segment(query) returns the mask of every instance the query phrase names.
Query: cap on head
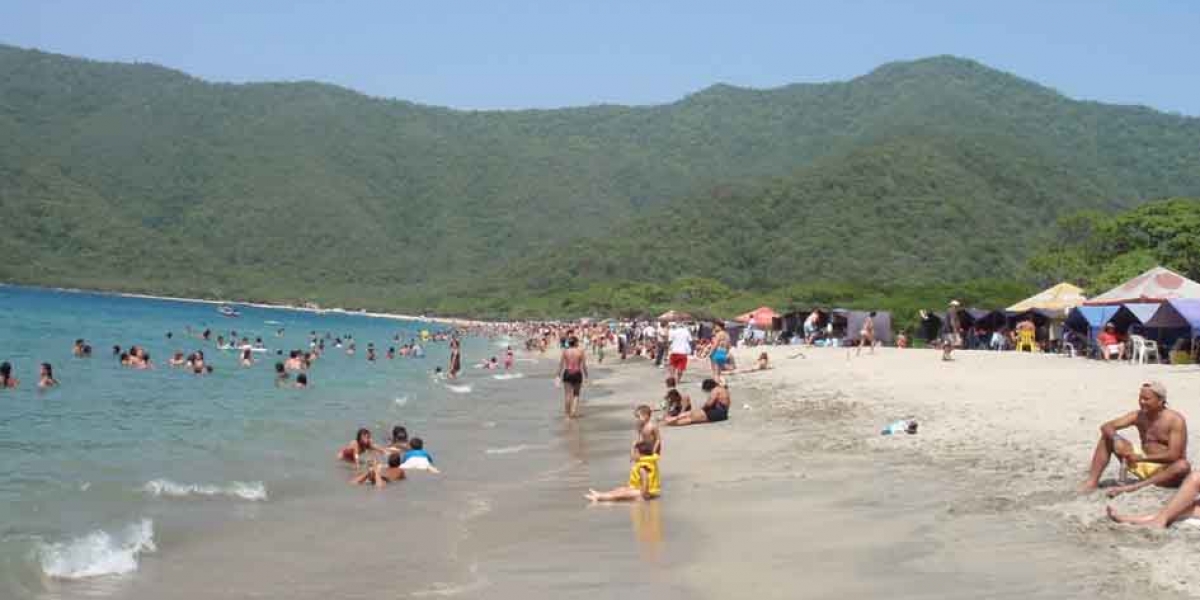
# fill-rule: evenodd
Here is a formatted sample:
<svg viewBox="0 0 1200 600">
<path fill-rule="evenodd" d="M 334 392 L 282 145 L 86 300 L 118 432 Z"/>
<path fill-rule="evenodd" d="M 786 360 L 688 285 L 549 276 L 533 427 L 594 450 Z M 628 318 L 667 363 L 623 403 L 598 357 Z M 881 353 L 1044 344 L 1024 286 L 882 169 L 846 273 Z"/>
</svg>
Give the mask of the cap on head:
<svg viewBox="0 0 1200 600">
<path fill-rule="evenodd" d="M 959 301 L 955 299 L 956 300 L 951 300 L 949 304 L 951 306 L 956 306 L 954 307 L 960 306 L 960 302 Z"/>
<path fill-rule="evenodd" d="M 1161 401 L 1166 402 L 1167 398 L 1167 391 L 1165 385 L 1161 382 L 1157 380 L 1143 383 L 1142 387 L 1148 389 L 1156 395 Z"/>
</svg>

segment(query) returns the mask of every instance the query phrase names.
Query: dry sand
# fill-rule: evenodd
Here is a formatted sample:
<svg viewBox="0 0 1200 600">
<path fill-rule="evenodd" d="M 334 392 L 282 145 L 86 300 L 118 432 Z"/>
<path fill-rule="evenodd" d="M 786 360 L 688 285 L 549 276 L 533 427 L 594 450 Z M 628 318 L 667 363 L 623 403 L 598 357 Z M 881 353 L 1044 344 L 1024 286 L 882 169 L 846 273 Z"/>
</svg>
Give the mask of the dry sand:
<svg viewBox="0 0 1200 600">
<path fill-rule="evenodd" d="M 675 569 L 670 580 L 708 597 L 805 598 L 959 598 L 1200 597 L 1200 556 L 1188 551 L 1200 540 L 1200 527 L 1186 524 L 1158 533 L 1112 524 L 1104 517 L 1104 493 L 1077 495 L 1101 423 L 1136 407 L 1139 384 L 1154 378 L 1166 383 L 1171 405 L 1188 416 L 1200 395 L 1200 368 L 1133 365 L 1014 353 L 958 352 L 948 364 L 934 351 L 885 349 L 855 359 L 844 349 L 805 349 L 803 358 L 789 359 L 795 348 L 770 348 L 774 370 L 730 376 L 733 405 L 730 422 L 665 430 L 663 510 L 686 523 L 688 552 L 694 559 Z M 605 403 L 657 403 L 663 372 L 642 365 L 617 370 Z M 1169 491 L 1147 489 L 1111 502 L 1124 511 L 1154 509 L 1169 497 Z M 903 416 L 920 420 L 919 435 L 880 436 L 881 426 Z M 703 396 L 696 384 L 706 371 L 693 367 L 685 390 L 697 401 Z M 741 364 L 751 364 L 759 349 L 735 352 Z"/>
</svg>

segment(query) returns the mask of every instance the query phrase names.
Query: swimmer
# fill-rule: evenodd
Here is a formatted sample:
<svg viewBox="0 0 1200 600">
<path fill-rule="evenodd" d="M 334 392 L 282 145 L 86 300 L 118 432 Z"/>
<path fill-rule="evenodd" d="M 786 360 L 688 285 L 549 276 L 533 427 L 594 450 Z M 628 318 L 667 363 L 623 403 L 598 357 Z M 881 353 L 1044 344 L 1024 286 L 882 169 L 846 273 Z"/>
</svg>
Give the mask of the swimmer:
<svg viewBox="0 0 1200 600">
<path fill-rule="evenodd" d="M 43 389 L 58 386 L 59 382 L 54 378 L 52 365 L 49 363 L 42 363 L 38 386 L 38 387 Z"/>
<path fill-rule="evenodd" d="M 389 483 L 395 483 L 405 478 L 405 473 L 401 466 L 401 454 L 392 454 L 387 457 L 387 466 L 385 467 L 381 464 L 373 464 L 364 472 L 354 477 L 350 482 L 355 485 L 371 484 L 378 488 L 383 488 Z"/>
<path fill-rule="evenodd" d="M 405 427 L 398 425 L 393 428 L 391 441 L 388 446 L 384 451 L 390 454 L 402 454 L 411 449 L 408 433 Z"/>
<path fill-rule="evenodd" d="M 275 362 L 275 376 L 274 383 L 276 387 L 282 387 L 287 386 L 290 382 L 290 377 L 285 368 L 283 362 Z"/>
<path fill-rule="evenodd" d="M 11 389 L 16 388 L 19 384 L 19 380 L 12 376 L 12 364 L 6 361 L 1 363 L 0 364 L 0 389 Z"/>
<path fill-rule="evenodd" d="M 186 361 L 182 352 L 176 351 L 168 363 L 170 367 L 179 367 L 185 365 Z"/>
<path fill-rule="evenodd" d="M 382 451 L 373 446 L 370 430 L 361 427 L 356 433 L 355 440 L 340 449 L 337 455 L 337 459 L 346 462 L 356 464 L 360 464 L 362 455 L 367 453 L 382 454 Z"/>
<path fill-rule="evenodd" d="M 413 437 L 409 443 L 410 449 L 403 453 L 403 462 L 401 466 L 406 469 L 421 470 L 426 470 L 435 474 L 440 472 L 433 464 L 432 456 L 428 452 L 424 450 L 422 438 L 417 437 Z"/>
<path fill-rule="evenodd" d="M 584 496 L 592 502 L 646 501 L 659 497 L 661 493 L 660 477 L 658 465 L 659 456 L 654 453 L 654 445 L 650 442 L 640 442 L 635 445 L 636 457 L 631 468 L 627 485 L 616 488 L 608 492 L 599 492 L 593 489 Z"/>
<path fill-rule="evenodd" d="M 508 346 L 505 353 L 504 368 L 506 371 L 510 371 L 514 364 L 514 353 L 512 347 Z"/>
<path fill-rule="evenodd" d="M 305 373 L 301 373 L 297 375 L 297 376 L 293 387 L 299 389 L 306 389 L 309 383 L 307 375 Z"/>
<path fill-rule="evenodd" d="M 76 339 L 73 346 L 72 352 L 75 357 L 83 357 L 83 349 L 85 344 L 85 340 L 81 339 Z"/>
<path fill-rule="evenodd" d="M 253 366 L 254 362 L 252 356 L 252 352 L 250 348 L 245 348 L 242 352 L 240 363 L 242 367 L 249 367 Z"/>
<path fill-rule="evenodd" d="M 289 358 L 285 362 L 285 369 L 290 372 L 296 372 L 305 370 L 305 367 L 301 357 L 300 351 L 296 350 L 292 350 L 289 354 Z"/>
</svg>

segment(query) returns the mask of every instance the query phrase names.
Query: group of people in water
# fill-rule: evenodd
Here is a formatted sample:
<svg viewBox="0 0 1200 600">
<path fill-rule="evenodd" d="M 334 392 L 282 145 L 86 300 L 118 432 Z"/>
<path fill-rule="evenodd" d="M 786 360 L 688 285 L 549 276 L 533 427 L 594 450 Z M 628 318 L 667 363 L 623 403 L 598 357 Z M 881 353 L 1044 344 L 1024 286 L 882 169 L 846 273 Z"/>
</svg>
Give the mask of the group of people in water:
<svg viewBox="0 0 1200 600">
<path fill-rule="evenodd" d="M 418 437 L 409 438 L 407 428 L 398 425 L 393 428 L 390 440 L 384 447 L 375 445 L 372 434 L 368 428 L 359 428 L 354 439 L 341 448 L 336 455 L 337 460 L 352 465 L 357 470 L 349 482 L 355 485 L 372 485 L 378 488 L 382 488 L 406 478 L 406 472 L 415 470 L 436 473 L 440 472 L 434 465 L 432 455 L 425 449 L 423 440 Z"/>
</svg>

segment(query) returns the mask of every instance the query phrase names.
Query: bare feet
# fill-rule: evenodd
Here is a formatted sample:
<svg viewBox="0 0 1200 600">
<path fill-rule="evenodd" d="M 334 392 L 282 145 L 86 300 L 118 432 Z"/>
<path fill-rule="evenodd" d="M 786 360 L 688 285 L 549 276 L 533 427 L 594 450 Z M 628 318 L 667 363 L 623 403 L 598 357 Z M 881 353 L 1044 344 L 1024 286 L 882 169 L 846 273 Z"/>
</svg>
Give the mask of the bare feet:
<svg viewBox="0 0 1200 600">
<path fill-rule="evenodd" d="M 593 489 L 589 489 L 588 493 L 583 496 L 591 502 L 595 503 L 599 502 L 600 497 L 599 499 L 600 493 Z"/>
<path fill-rule="evenodd" d="M 1089 493 L 1094 491 L 1098 489 L 1099 485 L 1098 481 L 1087 481 L 1079 486 L 1078 491 L 1080 493 Z"/>
<path fill-rule="evenodd" d="M 1109 498 L 1114 498 L 1124 493 L 1135 491 L 1136 488 L 1132 486 L 1116 486 L 1108 489 L 1106 493 Z"/>
<path fill-rule="evenodd" d="M 1155 515 L 1131 516 L 1123 516 L 1117 513 L 1111 505 L 1106 507 L 1106 514 L 1111 520 L 1117 523 L 1135 525 L 1150 525 L 1155 519 Z M 1159 527 L 1165 527 L 1165 525 L 1156 525 Z"/>
</svg>

